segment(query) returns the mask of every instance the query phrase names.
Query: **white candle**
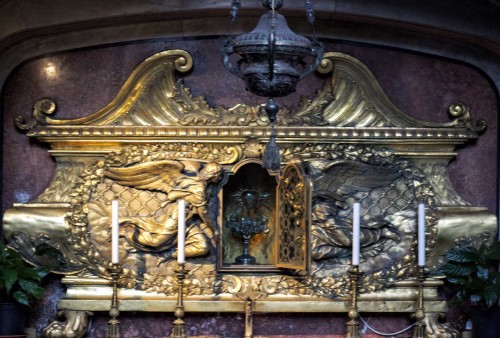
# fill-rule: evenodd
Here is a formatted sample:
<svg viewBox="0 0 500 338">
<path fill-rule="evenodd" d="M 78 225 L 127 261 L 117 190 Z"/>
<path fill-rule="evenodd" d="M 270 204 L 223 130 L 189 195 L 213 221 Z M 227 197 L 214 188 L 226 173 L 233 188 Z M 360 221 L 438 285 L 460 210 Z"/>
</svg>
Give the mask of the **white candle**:
<svg viewBox="0 0 500 338">
<path fill-rule="evenodd" d="M 418 266 L 423 267 L 425 266 L 425 222 L 426 224 L 425 217 L 425 206 L 423 203 L 419 203 L 418 206 Z"/>
<path fill-rule="evenodd" d="M 114 199 L 116 200 L 112 200 L 112 230 L 111 234 L 112 248 L 112 258 L 111 260 L 113 264 L 119 264 L 119 222 L 118 218 L 119 214 L 119 207 L 118 200 Z"/>
<path fill-rule="evenodd" d="M 177 259 L 178 263 L 184 263 L 185 261 L 185 219 L 186 207 L 185 200 L 179 200 L 178 203 L 178 242 Z"/>
<path fill-rule="evenodd" d="M 352 266 L 359 266 L 360 256 L 360 205 L 357 201 L 353 205 L 353 221 L 352 244 Z"/>
</svg>

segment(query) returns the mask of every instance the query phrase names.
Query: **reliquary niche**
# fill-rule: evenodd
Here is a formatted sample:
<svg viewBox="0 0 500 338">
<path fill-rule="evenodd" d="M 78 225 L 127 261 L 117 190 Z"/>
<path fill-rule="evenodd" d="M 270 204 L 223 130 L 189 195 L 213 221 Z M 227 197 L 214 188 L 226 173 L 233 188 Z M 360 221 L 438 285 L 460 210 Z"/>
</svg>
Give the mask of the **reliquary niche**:
<svg viewBox="0 0 500 338">
<path fill-rule="evenodd" d="M 210 107 L 202 97 L 193 97 L 176 77 L 176 72 L 188 72 L 192 66 L 192 57 L 183 50 L 168 50 L 151 56 L 136 68 L 113 101 L 99 111 L 77 119 L 65 120 L 51 118 L 56 106 L 49 98 L 35 102 L 31 121 L 17 120 L 18 126 L 27 130 L 28 136 L 50 144 L 51 152 L 57 163 L 56 174 L 49 187 L 35 201 L 14 205 L 4 216 L 4 230 L 10 244 L 33 260 L 32 249 L 41 242 L 60 250 L 67 263 L 58 269 L 68 290 L 57 306 L 65 313 L 68 322 L 54 322 L 44 331 L 48 337 L 83 336 L 89 311 L 109 311 L 111 246 L 110 242 L 111 200 L 119 200 L 120 244 L 119 259 L 123 269 L 119 282 L 120 311 L 174 311 L 177 296 L 176 255 L 178 199 L 186 200 L 186 264 L 185 297 L 186 311 L 243 311 L 242 296 L 257 293 L 260 298 L 254 304 L 255 311 L 278 312 L 346 312 L 349 306 L 349 282 L 347 272 L 351 261 L 353 201 L 361 204 L 361 279 L 359 305 L 361 312 L 414 312 L 416 295 L 417 202 L 427 204 L 426 253 L 430 275 L 439 267 L 441 254 L 459 241 L 491 241 L 496 231 L 496 217 L 483 209 L 470 206 L 457 195 L 447 177 L 447 166 L 457 146 L 477 137 L 484 123 L 473 126 L 468 108 L 461 103 L 451 105 L 449 111 L 454 118 L 450 123 L 429 123 L 405 115 L 390 102 L 369 70 L 359 61 L 342 53 L 327 53 L 318 71 L 331 76 L 313 99 L 303 99 L 297 109 L 282 108 L 276 130 L 282 164 L 281 172 L 262 169 L 261 155 L 272 130 L 261 106 Z M 445 302 L 436 295 L 440 280 L 428 277 L 424 284 L 427 315 L 431 322 L 447 309 Z M 33 263 L 43 264 L 43 256 Z"/>
</svg>

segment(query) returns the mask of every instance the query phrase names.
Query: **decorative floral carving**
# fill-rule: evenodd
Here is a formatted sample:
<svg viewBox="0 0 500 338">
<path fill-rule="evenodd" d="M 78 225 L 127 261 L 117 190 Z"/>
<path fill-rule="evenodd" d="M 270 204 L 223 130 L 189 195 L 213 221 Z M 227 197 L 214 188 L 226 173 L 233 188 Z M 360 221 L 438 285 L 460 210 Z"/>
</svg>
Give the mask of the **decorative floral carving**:
<svg viewBox="0 0 500 338">
<path fill-rule="evenodd" d="M 442 163 L 428 163 L 418 165 L 428 179 L 430 186 L 423 187 L 416 182 L 417 193 L 422 195 L 429 194 L 429 190 L 431 186 L 435 195 L 435 201 L 438 206 L 469 206 L 469 204 L 460 197 L 455 190 L 449 178 L 446 164 Z"/>
<path fill-rule="evenodd" d="M 69 202 L 69 193 L 72 188 L 72 184 L 83 171 L 85 165 L 81 162 L 67 161 L 58 161 L 56 167 L 56 172 L 49 186 L 42 194 L 37 197 L 35 201 L 40 203 L 63 202 Z"/>
<path fill-rule="evenodd" d="M 113 166 L 122 166 L 129 165 L 141 162 L 147 162 L 164 160 L 169 159 L 195 159 L 210 162 L 217 162 L 221 164 L 233 163 L 241 158 L 242 150 L 240 146 L 230 146 L 218 144 L 210 145 L 211 144 L 188 143 L 164 143 L 141 146 L 131 146 L 123 148 L 106 159 L 106 165 Z"/>
</svg>

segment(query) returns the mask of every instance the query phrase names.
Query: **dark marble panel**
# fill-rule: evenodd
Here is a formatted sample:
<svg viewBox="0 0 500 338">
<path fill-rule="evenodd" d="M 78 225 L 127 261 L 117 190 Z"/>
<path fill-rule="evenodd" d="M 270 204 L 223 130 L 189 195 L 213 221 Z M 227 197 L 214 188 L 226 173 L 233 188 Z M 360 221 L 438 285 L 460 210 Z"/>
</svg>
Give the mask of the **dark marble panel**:
<svg viewBox="0 0 500 338">
<path fill-rule="evenodd" d="M 260 337 L 305 337 L 309 338 L 320 337 L 345 337 L 347 319 L 347 314 L 314 313 L 310 314 L 284 313 L 286 314 L 254 314 L 254 335 Z M 244 336 L 244 313 L 229 314 L 221 313 L 207 314 L 187 313 L 184 319 L 186 323 L 185 329 L 188 336 L 199 337 L 218 337 L 235 338 Z M 141 313 L 127 313 L 121 315 L 121 335 L 128 338 L 137 337 L 147 338 L 154 337 L 168 337 L 172 330 L 173 315 L 169 313 L 160 314 L 156 313 L 145 314 Z M 361 323 L 360 329 L 364 337 L 382 337 L 377 333 L 391 334 L 395 337 L 403 337 L 411 335 L 411 323 L 408 315 L 397 315 L 363 314 L 362 317 L 365 323 Z M 92 326 L 88 337 L 93 338 L 104 337 L 108 318 L 105 313 L 96 313 L 93 318 Z"/>
<path fill-rule="evenodd" d="M 32 301 L 29 312 L 28 327 L 34 329 L 37 333 L 37 337 L 41 337 L 42 330 L 52 321 L 57 318 L 57 303 L 60 298 L 64 296 L 66 289 L 60 282 L 60 276 L 52 274 L 49 274 L 44 280 L 42 285 L 45 290 L 45 293 L 39 301 Z"/>
</svg>

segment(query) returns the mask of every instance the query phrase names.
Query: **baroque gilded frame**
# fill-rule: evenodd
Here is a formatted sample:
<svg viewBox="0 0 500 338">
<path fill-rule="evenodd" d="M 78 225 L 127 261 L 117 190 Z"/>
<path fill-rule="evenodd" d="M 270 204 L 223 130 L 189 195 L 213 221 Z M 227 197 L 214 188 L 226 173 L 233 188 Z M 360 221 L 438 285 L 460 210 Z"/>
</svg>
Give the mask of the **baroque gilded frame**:
<svg viewBox="0 0 500 338">
<path fill-rule="evenodd" d="M 57 106 L 51 99 L 41 99 L 34 104 L 32 120 L 27 122 L 20 118 L 15 121 L 29 136 L 49 144 L 57 164 L 55 177 L 49 187 L 33 202 L 13 205 L 4 216 L 4 229 L 11 246 L 15 247 L 31 258 L 34 245 L 45 242 L 61 250 L 69 265 L 59 271 L 68 290 L 57 306 L 71 318 L 86 316 L 87 311 L 107 311 L 111 297 L 109 261 L 89 240 L 88 203 L 90 196 L 104 179 L 102 173 L 106 166 L 118 166 L 160 159 L 193 159 L 203 162 L 217 162 L 228 169 L 244 161 L 259 159 L 271 131 L 262 107 L 239 104 L 230 108 L 209 106 L 203 97 L 193 97 L 181 81 L 176 80 L 176 72 L 188 72 L 192 66 L 192 57 L 184 50 L 169 50 L 152 55 L 136 68 L 115 98 L 101 110 L 80 118 L 65 120 L 51 118 Z M 363 162 L 364 155 L 394 161 L 422 179 L 415 179 L 417 197 L 426 199 L 432 207 L 427 236 L 429 271 L 433 272 L 439 267 L 441 254 L 448 248 L 463 242 L 479 242 L 492 239 L 496 232 L 496 217 L 483 208 L 469 206 L 454 190 L 447 176 L 447 164 L 456 154 L 455 147 L 478 137 L 478 133 L 486 126 L 483 120 L 473 125 L 469 109 L 461 103 L 451 105 L 449 111 L 454 118 L 450 123 L 430 123 L 406 115 L 391 103 L 370 71 L 357 59 L 341 53 L 327 53 L 318 71 L 332 75 L 313 99 L 303 99 L 297 109 L 282 108 L 276 130 L 284 163 L 293 162 L 296 157 L 341 156 Z M 253 276 L 219 275 L 208 265 L 192 264 L 185 303 L 187 311 L 242 311 L 242 301 L 234 295 L 249 292 L 265 292 L 267 296 L 256 302 L 254 310 L 258 312 L 347 312 L 349 301 L 346 293 L 314 293 L 315 281 L 304 284 L 303 280 L 284 275 L 262 275 L 257 272 Z M 417 283 L 412 274 L 411 262 L 406 262 L 391 274 L 370 274 L 363 285 L 375 285 L 362 289 L 358 308 L 367 312 L 415 312 Z M 124 311 L 173 311 L 176 303 L 174 276 L 146 273 L 142 290 L 137 290 L 137 273 L 126 268 L 120 283 L 120 309 Z M 437 289 L 441 283 L 436 277 L 425 280 L 426 311 L 433 319 L 446 310 L 446 303 L 438 297 Z M 325 278 L 328 290 L 347 282 Z M 52 333 L 62 329 L 60 324 L 52 323 Z M 470 222 L 481 223 L 477 228 L 466 227 Z M 389 283 L 376 283 L 389 275 Z"/>
</svg>

